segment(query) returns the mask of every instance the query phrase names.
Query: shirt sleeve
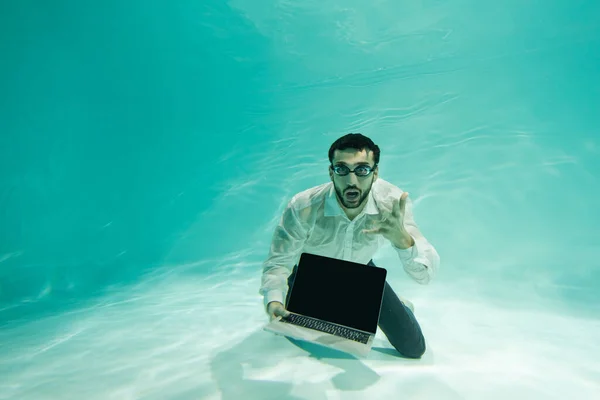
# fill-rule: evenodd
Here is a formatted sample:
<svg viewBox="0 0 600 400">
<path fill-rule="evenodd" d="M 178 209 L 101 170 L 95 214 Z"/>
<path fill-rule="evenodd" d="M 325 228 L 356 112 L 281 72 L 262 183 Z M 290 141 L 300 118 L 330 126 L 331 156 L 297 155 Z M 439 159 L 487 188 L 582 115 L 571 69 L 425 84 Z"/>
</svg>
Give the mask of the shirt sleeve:
<svg viewBox="0 0 600 400">
<path fill-rule="evenodd" d="M 415 221 L 413 212 L 412 201 L 408 198 L 405 208 L 404 225 L 407 232 L 413 237 L 415 244 L 411 247 L 407 249 L 402 249 L 398 248 L 392 244 L 392 246 L 396 251 L 402 264 L 404 269 L 410 277 L 420 284 L 426 284 L 430 282 L 436 274 L 439 268 L 440 262 L 440 257 L 436 250 L 421 232 Z"/>
<path fill-rule="evenodd" d="M 289 291 L 287 280 L 302 251 L 307 238 L 308 226 L 301 220 L 291 200 L 285 209 L 273 234 L 272 241 L 267 259 L 263 262 L 261 285 L 259 292 L 264 298 L 264 303 L 265 307 L 272 301 L 278 301 L 284 304 L 284 299 Z"/>
</svg>

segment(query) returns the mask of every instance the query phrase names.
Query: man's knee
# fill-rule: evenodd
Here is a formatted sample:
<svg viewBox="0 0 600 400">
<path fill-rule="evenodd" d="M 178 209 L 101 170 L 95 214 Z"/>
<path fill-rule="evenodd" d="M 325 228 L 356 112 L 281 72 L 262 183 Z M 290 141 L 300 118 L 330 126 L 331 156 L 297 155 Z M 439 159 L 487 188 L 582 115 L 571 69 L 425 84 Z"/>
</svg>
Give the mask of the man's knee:
<svg viewBox="0 0 600 400">
<path fill-rule="evenodd" d="M 420 359 L 426 351 L 426 346 L 424 340 L 412 346 L 406 346 L 400 349 L 396 348 L 397 350 L 403 357 L 413 359 Z"/>
<path fill-rule="evenodd" d="M 418 330 L 411 335 L 401 337 L 397 337 L 391 338 L 390 342 L 399 353 L 405 358 L 418 359 L 422 357 L 426 350 L 426 346 L 425 339 L 419 328 Z"/>
</svg>

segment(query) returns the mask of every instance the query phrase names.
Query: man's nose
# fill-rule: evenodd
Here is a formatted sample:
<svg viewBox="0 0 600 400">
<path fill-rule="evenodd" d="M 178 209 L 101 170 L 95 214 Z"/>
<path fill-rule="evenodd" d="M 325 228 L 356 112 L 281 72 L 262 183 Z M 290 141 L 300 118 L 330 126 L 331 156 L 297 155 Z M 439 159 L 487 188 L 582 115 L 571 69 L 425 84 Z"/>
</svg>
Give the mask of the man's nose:
<svg viewBox="0 0 600 400">
<path fill-rule="evenodd" d="M 358 187 L 359 185 L 358 177 L 354 173 L 350 173 L 345 177 L 347 178 L 347 182 L 348 184 L 353 186 Z"/>
</svg>

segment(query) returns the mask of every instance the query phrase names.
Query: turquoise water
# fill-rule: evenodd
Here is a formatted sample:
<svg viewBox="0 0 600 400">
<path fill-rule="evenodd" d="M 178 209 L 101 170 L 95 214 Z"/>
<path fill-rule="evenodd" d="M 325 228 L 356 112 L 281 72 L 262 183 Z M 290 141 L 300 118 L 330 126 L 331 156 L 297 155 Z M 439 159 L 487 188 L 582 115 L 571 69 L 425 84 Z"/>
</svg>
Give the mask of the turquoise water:
<svg viewBox="0 0 600 400">
<path fill-rule="evenodd" d="M 0 331 L 0 399 L 349 399 L 402 397 L 408 399 L 594 398 L 600 391 L 600 245 L 598 241 L 600 190 L 600 107 L 600 2 L 584 1 L 479 2 L 472 0 L 301 2 L 281 1 L 127 2 L 105 1 L 95 5 L 64 1 L 7 1 L 0 4 Z M 440 273 L 428 287 L 415 284 L 400 270 L 389 269 L 389 280 L 395 290 L 413 302 L 428 343 L 428 353 L 419 361 L 394 358 L 383 335 L 367 361 L 314 356 L 260 330 L 266 321 L 258 291 L 262 261 L 266 257 L 273 228 L 285 204 L 295 193 L 327 181 L 327 152 L 332 142 L 347 132 L 362 132 L 381 146 L 380 176 L 411 193 L 418 224 L 441 255 Z M 394 253 L 387 247 L 374 259 L 377 265 L 395 265 Z"/>
</svg>

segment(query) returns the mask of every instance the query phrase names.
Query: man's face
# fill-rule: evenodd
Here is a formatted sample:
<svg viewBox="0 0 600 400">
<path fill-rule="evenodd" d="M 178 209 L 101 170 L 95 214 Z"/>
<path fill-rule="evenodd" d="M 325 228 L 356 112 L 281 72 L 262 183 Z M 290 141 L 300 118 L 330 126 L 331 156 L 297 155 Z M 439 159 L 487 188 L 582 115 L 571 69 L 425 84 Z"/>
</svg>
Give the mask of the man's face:
<svg viewBox="0 0 600 400">
<path fill-rule="evenodd" d="M 358 176 L 352 172 L 344 176 L 338 176 L 330 167 L 329 170 L 330 177 L 333 182 L 338 199 L 344 208 L 349 209 L 355 209 L 360 207 L 365 203 L 371 189 L 372 185 L 376 180 L 378 175 L 378 166 L 372 173 L 365 177 Z M 341 151 L 335 150 L 332 162 L 333 166 L 339 165 L 343 165 L 347 167 L 352 171 L 361 164 L 373 167 L 374 165 L 373 152 L 369 150 L 358 151 L 354 149 L 348 149 Z M 351 197 L 351 192 L 356 192 L 357 196 Z"/>
</svg>

